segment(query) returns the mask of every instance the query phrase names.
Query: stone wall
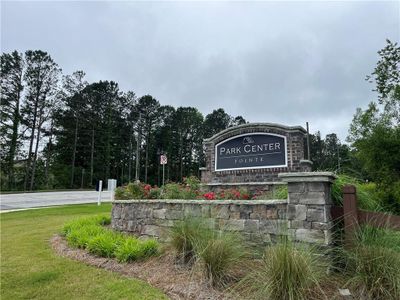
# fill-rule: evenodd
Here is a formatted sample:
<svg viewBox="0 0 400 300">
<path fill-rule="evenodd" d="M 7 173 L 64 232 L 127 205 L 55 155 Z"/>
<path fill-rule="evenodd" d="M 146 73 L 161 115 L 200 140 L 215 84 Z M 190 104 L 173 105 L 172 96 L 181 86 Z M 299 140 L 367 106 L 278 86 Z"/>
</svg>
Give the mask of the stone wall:
<svg viewBox="0 0 400 300">
<path fill-rule="evenodd" d="M 337 176 L 330 172 L 303 172 L 301 173 L 291 173 L 279 174 L 279 177 L 288 184 L 288 205 L 287 209 L 288 229 L 290 235 L 296 240 L 314 243 L 322 243 L 327 245 L 331 243 L 331 230 L 333 225 L 331 215 L 332 200 L 331 197 L 331 185 Z"/>
<path fill-rule="evenodd" d="M 302 173 L 286 173 L 278 175 L 288 186 L 288 200 L 254 200 L 250 201 L 238 200 L 215 200 L 211 201 L 203 200 L 126 200 L 114 201 L 112 211 L 112 227 L 116 230 L 131 232 L 139 235 L 156 237 L 164 241 L 168 239 L 168 230 L 176 222 L 185 218 L 203 218 L 213 228 L 217 230 L 232 230 L 240 232 L 248 243 L 261 246 L 275 241 L 279 235 L 289 235 L 293 240 L 326 245 L 331 244 L 331 231 L 332 225 L 330 212 L 331 204 L 331 184 L 335 177 L 331 172 L 304 172 Z"/>
<path fill-rule="evenodd" d="M 112 214 L 112 227 L 117 230 L 134 233 L 140 235 L 157 237 L 164 241 L 168 239 L 168 230 L 177 221 L 187 218 L 201 218 L 214 229 L 219 230 L 230 230 L 240 232 L 248 243 L 263 245 L 275 240 L 277 236 L 287 233 L 287 222 L 286 218 L 287 208 L 287 200 L 260 200 L 254 201 L 232 200 L 218 200 L 214 201 L 200 200 L 131 200 L 129 201 L 117 201 L 113 202 Z"/>
<path fill-rule="evenodd" d="M 266 190 L 270 190 L 275 183 L 280 181 L 278 174 L 284 172 L 294 172 L 311 171 L 311 165 L 309 161 L 304 160 L 304 141 L 306 131 L 300 126 L 295 126 L 291 127 L 277 124 L 265 123 L 250 123 L 226 129 L 204 141 L 206 163 L 204 168 L 201 168 L 202 183 L 211 189 L 215 189 L 216 185 L 221 184 L 226 184 L 239 183 L 244 187 L 249 184 L 254 183 L 263 183 Z M 278 134 L 286 137 L 287 141 L 287 167 L 271 168 L 234 170 L 222 171 L 215 171 L 215 145 L 222 141 L 235 136 L 248 133 L 259 133 L 265 133 Z"/>
</svg>

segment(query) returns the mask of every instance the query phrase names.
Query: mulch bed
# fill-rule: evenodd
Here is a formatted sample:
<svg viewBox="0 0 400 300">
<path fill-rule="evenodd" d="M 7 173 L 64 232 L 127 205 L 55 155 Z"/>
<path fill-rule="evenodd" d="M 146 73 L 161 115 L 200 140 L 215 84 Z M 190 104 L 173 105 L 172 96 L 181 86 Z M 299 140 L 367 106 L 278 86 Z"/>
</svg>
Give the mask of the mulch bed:
<svg viewBox="0 0 400 300">
<path fill-rule="evenodd" d="M 165 254 L 157 257 L 153 257 L 144 261 L 140 261 L 129 263 L 119 263 L 116 259 L 104 258 L 93 255 L 82 249 L 70 248 L 64 238 L 59 235 L 55 235 L 50 240 L 51 246 L 58 255 L 70 258 L 84 263 L 88 265 L 94 266 L 122 274 L 128 277 L 140 279 L 161 290 L 172 299 L 196 299 L 223 300 L 231 299 L 224 293 L 211 287 L 208 283 L 203 281 L 198 273 L 177 263 L 174 256 L 170 254 Z"/>
</svg>

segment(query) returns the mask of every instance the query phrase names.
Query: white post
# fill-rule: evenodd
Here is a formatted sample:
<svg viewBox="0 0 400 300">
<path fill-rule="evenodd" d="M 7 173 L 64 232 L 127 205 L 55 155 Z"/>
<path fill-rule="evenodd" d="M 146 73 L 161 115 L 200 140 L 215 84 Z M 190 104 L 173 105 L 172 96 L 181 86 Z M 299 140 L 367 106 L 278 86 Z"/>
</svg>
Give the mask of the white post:
<svg viewBox="0 0 400 300">
<path fill-rule="evenodd" d="M 101 200 L 102 184 L 102 179 L 101 181 L 100 179 L 99 184 L 98 199 L 97 204 L 99 205 L 101 204 Z"/>
<path fill-rule="evenodd" d="M 115 179 L 109 179 L 108 182 L 108 190 L 110 193 L 110 200 L 113 201 L 114 201 L 115 197 L 115 191 L 117 183 L 117 180 Z"/>
</svg>

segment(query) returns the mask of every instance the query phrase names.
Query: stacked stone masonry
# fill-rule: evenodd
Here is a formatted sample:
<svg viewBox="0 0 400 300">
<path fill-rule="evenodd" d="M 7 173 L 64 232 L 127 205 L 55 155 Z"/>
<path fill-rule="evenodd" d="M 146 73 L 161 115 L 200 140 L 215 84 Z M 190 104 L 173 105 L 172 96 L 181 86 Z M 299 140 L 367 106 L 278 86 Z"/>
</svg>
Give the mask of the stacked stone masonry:
<svg viewBox="0 0 400 300">
<path fill-rule="evenodd" d="M 218 230 L 228 230 L 240 232 L 247 243 L 262 245 L 268 244 L 275 240 L 278 236 L 286 233 L 288 224 L 286 219 L 287 207 L 287 201 L 283 200 L 263 200 L 253 201 L 231 200 L 217 201 L 195 200 L 133 200 L 131 201 L 116 201 L 113 203 L 112 216 L 112 227 L 117 230 L 134 233 L 139 235 L 156 237 L 164 241 L 168 240 L 168 230 L 176 222 L 188 218 L 201 218 L 212 228 Z"/>
<path fill-rule="evenodd" d="M 288 184 L 288 200 L 254 200 L 250 201 L 236 200 L 216 200 L 212 201 L 202 200 L 128 200 L 114 201 L 112 211 L 112 227 L 116 230 L 130 232 L 138 235 L 156 237 L 164 241 L 168 240 L 168 231 L 176 222 L 188 218 L 202 218 L 213 228 L 217 230 L 231 230 L 240 232 L 248 244 L 262 246 L 275 241 L 278 236 L 287 235 L 294 240 L 325 245 L 329 245 L 331 241 L 331 232 L 332 224 L 330 210 L 332 204 L 330 194 L 331 184 L 335 178 L 333 174 L 328 172 L 321 172 L 317 173 L 308 172 L 304 173 L 290 173 L 280 174 L 281 179 Z"/>
</svg>

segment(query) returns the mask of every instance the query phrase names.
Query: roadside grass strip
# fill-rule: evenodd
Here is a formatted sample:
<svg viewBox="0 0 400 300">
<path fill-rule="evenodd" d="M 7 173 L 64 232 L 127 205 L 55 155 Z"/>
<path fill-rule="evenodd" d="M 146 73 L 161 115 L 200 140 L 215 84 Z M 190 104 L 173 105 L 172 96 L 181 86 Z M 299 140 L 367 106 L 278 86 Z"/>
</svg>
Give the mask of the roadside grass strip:
<svg viewBox="0 0 400 300">
<path fill-rule="evenodd" d="M 135 237 L 113 231 L 103 226 L 109 225 L 111 221 L 109 217 L 98 215 L 100 216 L 89 217 L 73 220 L 65 224 L 61 232 L 71 247 L 85 249 L 91 253 L 100 257 L 115 258 L 121 262 L 129 262 L 145 258 L 159 254 L 159 243 L 153 239 L 144 240 L 140 240 Z"/>
<path fill-rule="evenodd" d="M 84 224 L 86 217 L 101 215 L 110 215 L 111 205 L 107 203 L 100 206 L 91 204 L 64 206 L 15 212 L 0 215 L 1 221 L 1 246 L 0 269 L 1 281 L 0 298 L 5 300 L 26 299 L 43 299 L 47 300 L 58 299 L 62 300 L 77 299 L 127 299 L 138 300 L 169 299 L 164 293 L 143 281 L 79 262 L 56 254 L 49 241 L 53 236 L 63 230 L 67 233 L 77 226 L 75 222 L 71 224 L 70 220 L 79 218 Z M 87 244 L 91 239 L 76 235 L 77 239 L 76 244 Z M 98 223 L 92 227 L 103 232 L 104 227 Z M 143 245 L 142 249 L 147 249 Z"/>
</svg>

